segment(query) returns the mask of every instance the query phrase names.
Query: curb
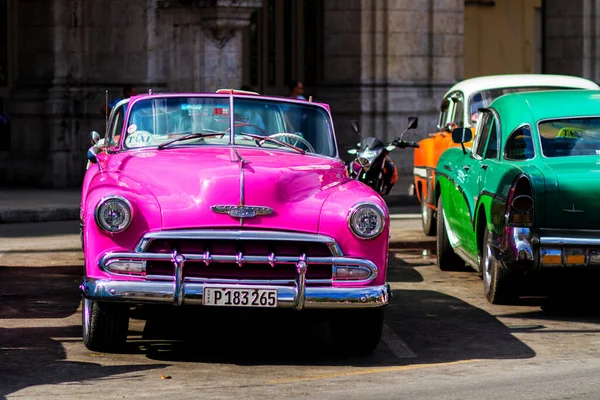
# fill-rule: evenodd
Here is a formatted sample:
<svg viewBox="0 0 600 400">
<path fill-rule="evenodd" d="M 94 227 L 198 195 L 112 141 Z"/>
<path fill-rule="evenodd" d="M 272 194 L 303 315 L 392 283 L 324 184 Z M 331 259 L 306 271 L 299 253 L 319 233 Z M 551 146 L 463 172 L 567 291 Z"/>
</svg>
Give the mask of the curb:
<svg viewBox="0 0 600 400">
<path fill-rule="evenodd" d="M 4 210 L 0 211 L 0 223 L 16 223 L 41 222 L 75 220 L 79 220 L 80 214 L 79 206 L 75 208 L 71 207 L 65 207 L 63 208 L 51 208 L 29 209 L 20 209 Z"/>
</svg>

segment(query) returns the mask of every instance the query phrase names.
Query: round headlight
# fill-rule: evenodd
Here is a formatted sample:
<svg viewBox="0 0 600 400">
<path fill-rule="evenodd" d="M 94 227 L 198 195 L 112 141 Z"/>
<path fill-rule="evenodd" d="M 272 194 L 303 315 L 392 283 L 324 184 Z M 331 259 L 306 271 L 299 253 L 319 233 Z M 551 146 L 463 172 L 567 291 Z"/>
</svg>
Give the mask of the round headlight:
<svg viewBox="0 0 600 400">
<path fill-rule="evenodd" d="M 123 231 L 130 225 L 132 218 L 131 205 L 125 198 L 118 196 L 110 196 L 102 199 L 96 207 L 95 216 L 96 222 L 99 227 L 104 230 L 111 233 L 115 233 Z"/>
<path fill-rule="evenodd" d="M 370 167 L 370 162 L 367 158 L 361 157 L 357 159 L 359 163 L 366 172 Z"/>
<path fill-rule="evenodd" d="M 361 203 L 356 205 L 351 209 L 348 220 L 351 230 L 359 237 L 365 239 L 373 238 L 379 235 L 383 230 L 385 226 L 385 216 L 380 207 L 372 203 Z"/>
</svg>

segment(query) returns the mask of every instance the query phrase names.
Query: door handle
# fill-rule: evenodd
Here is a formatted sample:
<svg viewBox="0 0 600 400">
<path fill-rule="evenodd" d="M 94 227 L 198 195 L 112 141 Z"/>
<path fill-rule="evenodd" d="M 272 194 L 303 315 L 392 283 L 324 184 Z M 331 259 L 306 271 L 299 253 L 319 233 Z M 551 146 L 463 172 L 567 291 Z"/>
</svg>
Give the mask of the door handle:
<svg viewBox="0 0 600 400">
<path fill-rule="evenodd" d="M 466 165 L 462 167 L 467 173 L 469 171 L 471 167 L 468 165 Z"/>
<path fill-rule="evenodd" d="M 486 169 L 490 166 L 487 164 L 481 164 L 481 168 L 485 170 L 488 170 Z"/>
</svg>

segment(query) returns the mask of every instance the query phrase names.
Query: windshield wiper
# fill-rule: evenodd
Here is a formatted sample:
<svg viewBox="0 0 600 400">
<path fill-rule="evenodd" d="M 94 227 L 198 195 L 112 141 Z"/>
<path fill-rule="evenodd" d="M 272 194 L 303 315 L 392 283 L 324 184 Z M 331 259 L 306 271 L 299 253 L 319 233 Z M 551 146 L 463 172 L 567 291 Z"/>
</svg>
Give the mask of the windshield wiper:
<svg viewBox="0 0 600 400">
<path fill-rule="evenodd" d="M 156 147 L 158 148 L 156 149 L 162 149 L 174 143 L 194 138 L 198 138 L 222 136 L 226 133 L 223 132 L 218 132 L 213 133 L 192 133 L 172 140 L 162 143 Z"/>
<path fill-rule="evenodd" d="M 268 136 L 261 135 L 257 135 L 243 132 L 239 132 L 239 134 L 245 136 L 250 137 L 256 140 L 269 141 L 279 144 L 297 151 L 302 154 L 305 154 L 305 150 L 304 150 L 293 145 Z M 257 143 L 259 147 L 261 147 L 261 143 Z"/>
</svg>

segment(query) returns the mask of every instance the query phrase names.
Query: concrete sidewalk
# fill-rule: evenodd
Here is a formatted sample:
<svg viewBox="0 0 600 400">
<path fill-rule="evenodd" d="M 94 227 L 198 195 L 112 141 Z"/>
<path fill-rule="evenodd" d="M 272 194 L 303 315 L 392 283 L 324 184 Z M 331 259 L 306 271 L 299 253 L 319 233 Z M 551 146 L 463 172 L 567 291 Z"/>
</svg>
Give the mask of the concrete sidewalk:
<svg viewBox="0 0 600 400">
<path fill-rule="evenodd" d="M 15 223 L 72 220 L 78 220 L 81 194 L 81 188 L 61 189 L 2 188 L 0 192 L 0 223 Z M 402 177 L 389 195 L 385 198 L 391 213 L 398 213 L 405 214 L 419 212 L 416 197 L 408 195 L 408 185 L 412 182 L 412 178 L 409 179 Z"/>
</svg>

